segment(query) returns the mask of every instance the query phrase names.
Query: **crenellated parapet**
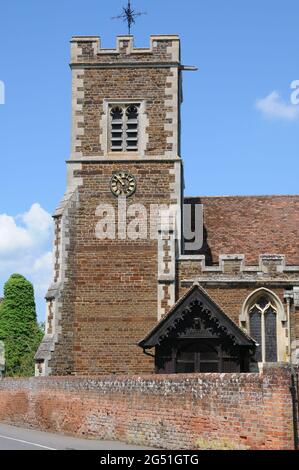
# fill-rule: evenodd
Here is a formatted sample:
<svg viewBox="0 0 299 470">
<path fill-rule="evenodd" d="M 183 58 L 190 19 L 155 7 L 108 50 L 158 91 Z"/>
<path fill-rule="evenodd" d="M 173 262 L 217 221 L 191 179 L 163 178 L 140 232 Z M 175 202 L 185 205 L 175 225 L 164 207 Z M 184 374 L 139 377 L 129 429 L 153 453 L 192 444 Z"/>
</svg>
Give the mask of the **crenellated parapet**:
<svg viewBox="0 0 299 470">
<path fill-rule="evenodd" d="M 285 282 L 290 280 L 299 282 L 299 266 L 287 265 L 285 256 L 280 254 L 261 254 L 259 257 L 259 265 L 246 265 L 245 255 L 241 254 L 228 254 L 226 255 L 220 255 L 218 265 L 207 266 L 205 255 L 181 255 L 178 261 L 178 269 L 182 282 L 187 282 L 192 279 L 209 280 L 213 281 L 220 280 L 242 281 L 259 280 L 264 281 L 273 280 Z"/>
<path fill-rule="evenodd" d="M 77 36 L 72 38 L 71 43 L 71 66 L 86 64 L 91 64 L 95 66 L 100 65 L 108 66 L 109 64 L 115 67 L 127 66 L 129 62 L 138 67 L 149 65 L 159 64 L 159 68 L 164 62 L 166 66 L 180 64 L 180 41 L 178 36 L 174 35 L 154 35 L 150 37 L 150 48 L 136 48 L 134 45 L 134 40 L 133 36 L 118 36 L 117 39 L 116 49 L 101 48 L 101 37 L 93 36 Z"/>
</svg>

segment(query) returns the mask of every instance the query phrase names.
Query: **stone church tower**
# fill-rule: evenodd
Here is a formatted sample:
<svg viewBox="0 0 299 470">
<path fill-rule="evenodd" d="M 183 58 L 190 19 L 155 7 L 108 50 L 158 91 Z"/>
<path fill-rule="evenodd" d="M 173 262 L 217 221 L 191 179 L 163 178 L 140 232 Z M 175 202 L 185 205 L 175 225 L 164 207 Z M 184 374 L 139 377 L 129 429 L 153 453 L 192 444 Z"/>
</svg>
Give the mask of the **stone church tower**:
<svg viewBox="0 0 299 470">
<path fill-rule="evenodd" d="M 132 36 L 117 37 L 117 49 L 102 49 L 99 37 L 73 37 L 72 42 L 72 146 L 70 158 L 67 162 L 67 191 L 55 213 L 54 278 L 46 297 L 47 301 L 46 334 L 36 356 L 36 375 L 132 374 L 195 372 L 245 372 L 258 369 L 265 362 L 299 362 L 299 196 L 184 197 L 180 137 L 181 74 L 184 69 L 180 61 L 180 42 L 178 36 L 152 36 L 148 49 L 135 49 Z M 201 245 L 195 248 L 180 241 L 187 223 L 182 227 L 183 204 L 192 207 L 192 227 L 203 234 Z M 165 209 L 159 212 L 159 207 L 176 210 L 176 223 L 167 221 Z M 203 207 L 203 220 L 195 217 L 198 207 Z"/>
<path fill-rule="evenodd" d="M 119 207 L 119 196 L 124 185 L 128 194 L 123 194 L 126 205 L 143 204 L 149 216 L 151 205 L 181 205 L 180 112 L 181 88 L 180 42 L 178 36 L 152 36 L 147 50 L 134 48 L 132 36 L 117 37 L 117 49 L 102 49 L 99 37 L 74 37 L 71 42 L 72 94 L 72 150 L 67 166 L 68 181 L 66 194 L 54 215 L 55 225 L 55 266 L 54 281 L 47 294 L 47 328 L 46 335 L 37 355 L 39 371 L 43 374 L 58 374 L 139 373 L 153 370 L 153 359 L 143 354 L 137 343 L 175 301 L 174 281 L 175 271 L 175 235 L 170 229 L 169 236 L 132 240 L 124 234 L 118 219 L 123 215 Z M 116 238 L 103 240 L 96 237 L 96 227 L 100 220 L 99 213 L 106 204 L 115 208 Z M 145 223 L 150 234 L 150 216 Z"/>
</svg>

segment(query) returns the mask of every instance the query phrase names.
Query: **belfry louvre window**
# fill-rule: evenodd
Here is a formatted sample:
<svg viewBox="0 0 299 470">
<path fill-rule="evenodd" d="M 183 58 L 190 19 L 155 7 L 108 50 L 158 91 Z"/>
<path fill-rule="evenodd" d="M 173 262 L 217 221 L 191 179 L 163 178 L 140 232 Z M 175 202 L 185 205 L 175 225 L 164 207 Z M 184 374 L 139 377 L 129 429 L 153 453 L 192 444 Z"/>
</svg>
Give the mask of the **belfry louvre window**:
<svg viewBox="0 0 299 470">
<path fill-rule="evenodd" d="M 139 137 L 139 116 L 140 104 L 130 104 L 128 105 L 115 105 L 111 106 L 110 113 L 111 124 L 110 125 L 110 150 L 113 152 L 134 152 L 138 151 Z"/>
</svg>

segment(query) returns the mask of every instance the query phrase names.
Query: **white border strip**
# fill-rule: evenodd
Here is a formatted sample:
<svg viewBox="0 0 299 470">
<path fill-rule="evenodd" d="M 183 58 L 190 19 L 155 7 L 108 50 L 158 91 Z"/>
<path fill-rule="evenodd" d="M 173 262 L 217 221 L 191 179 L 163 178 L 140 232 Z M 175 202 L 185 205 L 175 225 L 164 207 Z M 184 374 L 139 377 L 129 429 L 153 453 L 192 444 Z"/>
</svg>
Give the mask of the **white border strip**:
<svg viewBox="0 0 299 470">
<path fill-rule="evenodd" d="M 5 439 L 15 441 L 22 443 L 31 445 L 42 448 L 49 450 L 58 450 L 56 449 L 39 444 L 34 443 L 27 441 L 14 438 L 5 436 L 4 435 L 0 435 L 0 439 Z"/>
</svg>

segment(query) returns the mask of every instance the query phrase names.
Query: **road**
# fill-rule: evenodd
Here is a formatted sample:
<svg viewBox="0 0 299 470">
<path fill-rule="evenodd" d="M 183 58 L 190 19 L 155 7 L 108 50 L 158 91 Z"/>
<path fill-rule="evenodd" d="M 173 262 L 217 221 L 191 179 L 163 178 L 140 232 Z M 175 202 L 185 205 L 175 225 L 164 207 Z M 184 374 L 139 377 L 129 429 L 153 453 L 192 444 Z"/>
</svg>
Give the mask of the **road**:
<svg viewBox="0 0 299 470">
<path fill-rule="evenodd" d="M 64 435 L 48 433 L 29 429 L 20 428 L 3 424 L 0 423 L 0 450 L 137 450 L 139 449 L 144 450 L 149 448 L 135 446 L 115 441 L 104 441 L 76 438 Z"/>
</svg>

